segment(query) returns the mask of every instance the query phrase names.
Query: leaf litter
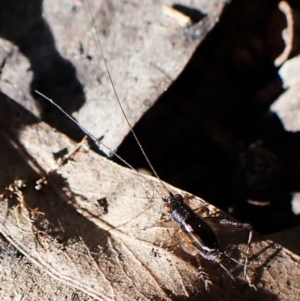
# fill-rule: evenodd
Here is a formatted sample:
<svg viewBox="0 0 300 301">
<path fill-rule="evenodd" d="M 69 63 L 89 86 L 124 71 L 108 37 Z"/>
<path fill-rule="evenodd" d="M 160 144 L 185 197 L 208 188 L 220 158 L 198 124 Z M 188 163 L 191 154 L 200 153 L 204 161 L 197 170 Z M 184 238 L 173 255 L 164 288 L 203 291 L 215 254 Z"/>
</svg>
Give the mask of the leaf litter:
<svg viewBox="0 0 300 301">
<path fill-rule="evenodd" d="M 154 226 L 161 211 L 161 200 L 153 191 L 153 187 L 141 186 L 143 181 L 130 171 L 125 170 L 106 160 L 90 153 L 83 156 L 77 155 L 74 162 L 70 162 L 57 170 L 53 159 L 50 154 L 54 153 L 66 146 L 71 148 L 71 142 L 43 124 L 37 124 L 23 129 L 19 138 L 22 145 L 34 160 L 31 165 L 38 165 L 43 168 L 38 172 L 47 174 L 54 191 L 38 196 L 38 207 L 46 214 L 47 224 L 43 226 L 40 218 L 35 219 L 37 226 L 45 230 L 48 242 L 46 250 L 36 243 L 36 238 L 32 230 L 32 222 L 22 219 L 22 228 L 18 227 L 15 218 L 1 201 L 1 216 L 5 216 L 0 231 L 24 254 L 32 261 L 55 277 L 84 291 L 96 298 L 105 300 L 124 299 L 174 299 L 190 295 L 197 299 L 202 293 L 207 296 L 197 278 L 196 267 L 189 263 L 178 247 L 172 233 L 172 229 L 162 229 Z M 241 290 L 234 288 L 235 284 L 230 283 L 227 290 L 222 289 L 228 281 L 218 270 L 214 272 L 209 269 L 214 274 L 215 290 L 209 295 L 213 300 L 221 297 L 225 300 L 241 297 Z M 108 201 L 108 213 L 103 215 L 96 201 L 105 197 Z M 273 254 L 278 254 L 277 248 L 265 242 L 265 253 L 272 258 Z M 256 253 L 255 262 L 260 263 L 260 256 L 267 256 Z M 246 296 L 257 296 L 247 290 Z M 33 177 L 32 173 L 23 177 Z"/>
</svg>

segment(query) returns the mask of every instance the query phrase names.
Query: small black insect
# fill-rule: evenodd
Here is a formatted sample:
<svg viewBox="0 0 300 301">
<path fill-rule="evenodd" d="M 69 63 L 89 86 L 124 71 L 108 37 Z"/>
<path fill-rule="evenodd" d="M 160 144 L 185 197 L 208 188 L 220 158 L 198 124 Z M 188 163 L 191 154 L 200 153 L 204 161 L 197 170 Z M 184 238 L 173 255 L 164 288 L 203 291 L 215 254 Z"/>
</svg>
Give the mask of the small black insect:
<svg viewBox="0 0 300 301">
<path fill-rule="evenodd" d="M 179 194 L 173 195 L 171 192 L 168 198 L 163 198 L 165 210 L 171 214 L 171 219 L 179 225 L 181 230 L 184 235 L 180 238 L 184 241 L 183 247 L 184 251 L 194 256 L 197 260 L 199 264 L 199 277 L 204 281 L 206 290 L 208 290 L 211 283 L 209 276 L 201 267 L 200 262 L 200 257 L 218 264 L 229 276 L 234 282 L 235 280 L 233 276 L 221 262 L 224 257 L 226 257 L 239 264 L 237 261 L 224 254 L 220 249 L 218 239 L 216 234 L 212 228 L 206 220 L 191 209 L 184 198 Z M 229 226 L 233 229 L 244 229 L 249 230 L 248 246 L 244 266 L 244 274 L 247 279 L 250 286 L 254 288 L 254 286 L 247 276 L 247 271 L 248 253 L 252 237 L 252 228 L 250 224 L 232 222 L 232 221 L 224 219 L 215 218 L 215 222 L 218 222 L 222 227 Z M 203 207 L 205 211 L 208 208 Z"/>
</svg>

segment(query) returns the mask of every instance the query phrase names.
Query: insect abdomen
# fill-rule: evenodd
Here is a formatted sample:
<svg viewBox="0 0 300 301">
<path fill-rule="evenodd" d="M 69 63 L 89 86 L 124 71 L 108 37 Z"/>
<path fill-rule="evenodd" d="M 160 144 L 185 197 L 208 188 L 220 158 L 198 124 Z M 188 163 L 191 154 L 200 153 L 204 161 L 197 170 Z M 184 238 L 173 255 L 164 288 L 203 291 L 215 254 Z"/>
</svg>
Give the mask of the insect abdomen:
<svg viewBox="0 0 300 301">
<path fill-rule="evenodd" d="M 201 249 L 210 250 L 214 250 L 219 249 L 219 246 L 217 238 L 215 234 L 209 225 L 199 216 L 195 213 L 194 214 L 190 216 L 185 220 L 185 224 L 190 228 L 196 237 L 193 239 L 195 240 L 194 244 L 200 244 Z M 200 241 L 200 242 L 197 241 L 197 237 L 199 237 Z"/>
<path fill-rule="evenodd" d="M 211 250 L 211 251 L 215 250 L 219 248 L 218 240 L 215 234 L 211 228 L 205 221 L 205 220 L 195 213 L 191 208 L 184 204 L 180 205 L 172 213 L 172 219 L 179 224 L 184 232 L 190 237 L 191 241 L 196 248 L 201 248 L 208 251 Z"/>
</svg>

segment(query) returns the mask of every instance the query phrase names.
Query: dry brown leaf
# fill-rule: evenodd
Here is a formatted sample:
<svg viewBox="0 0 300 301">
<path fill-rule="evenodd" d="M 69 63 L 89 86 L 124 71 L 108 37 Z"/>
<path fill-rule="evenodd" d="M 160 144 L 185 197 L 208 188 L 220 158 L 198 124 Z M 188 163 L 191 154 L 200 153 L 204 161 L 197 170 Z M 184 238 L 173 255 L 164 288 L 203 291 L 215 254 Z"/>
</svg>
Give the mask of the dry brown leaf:
<svg viewBox="0 0 300 301">
<path fill-rule="evenodd" d="M 1 124 L 5 128 L 20 121 L 31 125 L 24 125 L 19 133 L 19 141 L 10 138 L 15 137 L 16 131 L 10 131 L 10 136 L 2 129 L 3 153 L 1 165 L 1 178 L 9 182 L 17 178 L 27 181 L 27 187 L 24 191 L 24 197 L 29 206 L 45 213 L 45 216 L 35 215 L 34 224 L 20 215 L 21 228 L 17 226 L 13 202 L 1 201 L 1 233 L 21 252 L 32 262 L 55 278 L 79 289 L 99 300 L 174 300 L 189 296 L 191 300 L 197 300 L 201 297 L 216 300 L 249 300 L 261 298 L 273 301 L 280 292 L 282 301 L 289 295 L 289 300 L 296 300 L 298 296 L 292 294 L 291 288 L 297 286 L 299 273 L 297 256 L 268 241 L 261 240 L 256 234 L 251 250 L 249 276 L 257 287 L 257 292 L 250 288 L 242 275 L 242 267 L 230 265 L 231 270 L 238 279 L 234 284 L 225 273 L 212 263 L 205 264 L 214 283 L 209 294 L 205 291 L 202 283 L 197 277 L 196 265 L 193 259 L 182 252 L 173 236 L 176 227 L 168 229 L 154 226 L 161 213 L 161 201 L 153 187 L 140 178 L 132 171 L 122 168 L 106 159 L 92 153 L 77 153 L 74 159 L 55 171 L 56 163 L 51 155 L 65 147 L 72 149 L 75 145 L 43 123 L 32 124 L 34 119 L 15 109 L 13 104 L 2 99 L 3 109 L 1 113 Z M 47 174 L 49 184 L 43 191 L 36 191 L 33 184 L 38 177 Z M 98 199 L 107 199 L 107 214 L 103 214 L 103 209 L 99 204 Z M 155 187 L 161 189 L 156 180 L 149 178 Z M 245 243 L 235 247 L 245 251 Z M 196 199 L 194 203 L 203 204 L 202 200 Z M 24 146 L 23 151 L 17 144 Z"/>
<path fill-rule="evenodd" d="M 0 275 L 1 287 L 0 297 L 2 301 L 11 300 L 49 300 L 56 301 L 65 300 L 67 301 L 82 300 L 91 301 L 96 299 L 71 286 L 67 285 L 55 280 L 49 275 L 32 263 L 16 249 L 0 234 L 0 259 L 1 271 Z"/>
<path fill-rule="evenodd" d="M 31 111 L 35 111 L 32 97 L 28 92 L 28 87 L 32 84 L 34 88 L 45 94 L 59 103 L 71 113 L 76 112 L 75 117 L 97 137 L 104 136 L 104 142 L 113 149 L 117 148 L 129 130 L 124 121 L 105 69 L 90 15 L 85 4 L 80 4 L 65 0 L 55 4 L 51 1 L 43 1 L 43 18 L 34 10 L 36 3 L 28 7 L 20 0 L 15 3 L 15 12 L 3 4 L 3 27 L 8 26 L 7 37 L 14 37 L 16 30 L 11 33 L 8 31 L 18 26 L 23 29 L 17 39 L 28 52 L 29 64 L 25 57 L 16 51 L 15 46 L 3 41 L 0 48 L 0 55 L 7 60 L 2 74 L 1 91 L 19 102 Z M 173 18 L 164 13 L 164 6 L 172 7 L 174 3 L 169 0 L 162 3 L 155 1 L 140 2 L 134 1 L 119 2 L 88 0 L 103 46 L 106 60 L 116 88 L 130 122 L 134 125 L 179 75 L 199 44 L 218 21 L 222 10 L 226 2 L 199 0 L 195 1 L 187 0 L 181 1 L 180 5 L 198 12 L 201 17 L 193 26 L 182 26 Z M 74 68 L 64 61 L 69 60 Z M 43 116 L 49 117 L 45 111 Z M 33 78 L 28 71 L 30 68 Z M 52 35 L 55 40 L 54 45 Z"/>
</svg>

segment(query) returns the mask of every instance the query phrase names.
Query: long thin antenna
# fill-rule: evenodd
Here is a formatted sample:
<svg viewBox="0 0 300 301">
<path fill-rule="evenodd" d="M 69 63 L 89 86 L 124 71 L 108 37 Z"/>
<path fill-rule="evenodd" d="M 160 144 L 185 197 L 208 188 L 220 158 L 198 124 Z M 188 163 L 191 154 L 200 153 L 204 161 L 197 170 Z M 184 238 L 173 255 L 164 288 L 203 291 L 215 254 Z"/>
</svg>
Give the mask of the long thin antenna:
<svg viewBox="0 0 300 301">
<path fill-rule="evenodd" d="M 149 166 L 156 177 L 169 194 L 171 194 L 171 193 L 164 184 L 153 166 L 145 152 L 136 135 L 131 124 L 128 119 L 126 115 L 123 107 L 119 98 L 114 84 L 105 59 L 104 51 L 102 45 L 98 31 L 95 25 L 95 20 L 92 14 L 90 6 L 88 1 L 86 0 L 85 2 L 88 8 L 91 18 L 93 25 L 94 30 L 95 30 L 98 43 L 101 53 L 105 67 L 107 73 L 113 89 L 113 91 L 118 102 L 123 115 L 129 127 L 132 134 L 133 134 L 134 138 L 136 141 Z"/>
<path fill-rule="evenodd" d="M 134 171 L 151 185 L 153 186 L 153 187 L 161 197 L 162 198 L 163 198 L 159 191 L 143 174 L 138 171 L 124 159 L 114 152 L 112 152 L 111 148 L 106 145 L 101 141 L 98 139 L 91 133 L 85 128 L 78 123 L 74 118 L 65 111 L 57 104 L 51 99 L 46 96 L 40 92 L 36 90 L 33 91 L 52 104 L 54 106 L 60 111 L 69 119 L 77 125 L 90 139 L 96 143 L 96 145 L 101 145 L 111 152 L 111 153 L 121 161 L 128 167 Z M 165 185 L 163 186 L 167 189 Z"/>
</svg>

